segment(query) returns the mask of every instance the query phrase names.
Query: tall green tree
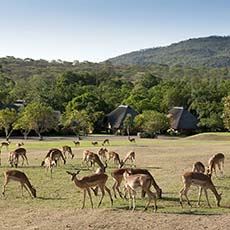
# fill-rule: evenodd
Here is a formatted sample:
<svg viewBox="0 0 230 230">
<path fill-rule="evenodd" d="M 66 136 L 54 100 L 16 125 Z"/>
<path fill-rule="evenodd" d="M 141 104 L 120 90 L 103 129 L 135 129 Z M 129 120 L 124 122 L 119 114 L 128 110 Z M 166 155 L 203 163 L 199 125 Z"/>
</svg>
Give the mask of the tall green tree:
<svg viewBox="0 0 230 230">
<path fill-rule="evenodd" d="M 16 121 L 18 116 L 16 110 L 14 109 L 7 108 L 5 109 L 0 110 L 0 126 L 5 132 L 6 140 L 9 140 L 9 138 L 12 133 L 14 128 L 14 124 Z"/>
<path fill-rule="evenodd" d="M 39 141 L 43 139 L 42 134 L 43 133 L 50 130 L 51 129 L 56 129 L 58 125 L 59 119 L 57 115 L 51 107 L 43 103 L 37 102 L 33 102 L 29 104 L 28 104 L 21 113 L 20 117 L 18 121 L 15 125 L 15 128 L 19 128 L 23 130 L 24 136 L 27 137 L 27 136 L 31 130 L 34 130 L 39 137 Z"/>
</svg>

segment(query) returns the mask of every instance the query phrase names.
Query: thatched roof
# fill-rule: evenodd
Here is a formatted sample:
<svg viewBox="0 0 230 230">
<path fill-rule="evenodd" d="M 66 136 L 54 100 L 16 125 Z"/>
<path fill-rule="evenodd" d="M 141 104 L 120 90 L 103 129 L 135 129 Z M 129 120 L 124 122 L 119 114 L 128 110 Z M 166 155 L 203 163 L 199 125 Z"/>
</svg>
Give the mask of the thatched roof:
<svg viewBox="0 0 230 230">
<path fill-rule="evenodd" d="M 127 116 L 128 115 L 130 115 L 133 120 L 137 114 L 138 116 L 138 112 L 137 112 L 129 106 L 127 105 L 120 105 L 114 110 L 105 116 L 104 122 L 109 128 L 114 129 L 118 129 L 122 127 L 123 123 L 123 122 Z"/>
<path fill-rule="evenodd" d="M 173 107 L 169 112 L 168 116 L 170 119 L 170 124 L 171 128 L 172 128 L 176 130 L 192 130 L 197 129 L 197 125 L 198 121 L 197 118 L 188 111 L 182 107 Z"/>
</svg>

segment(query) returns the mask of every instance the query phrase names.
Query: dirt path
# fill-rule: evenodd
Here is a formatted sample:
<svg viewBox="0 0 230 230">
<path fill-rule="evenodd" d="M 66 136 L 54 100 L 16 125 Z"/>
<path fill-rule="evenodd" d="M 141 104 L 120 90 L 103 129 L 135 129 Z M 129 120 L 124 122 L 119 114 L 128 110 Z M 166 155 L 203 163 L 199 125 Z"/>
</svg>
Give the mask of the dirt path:
<svg viewBox="0 0 230 230">
<path fill-rule="evenodd" d="M 185 229 L 190 230 L 205 229 L 212 230 L 230 229 L 230 214 L 226 215 L 208 215 L 210 216 L 197 215 L 161 214 L 147 213 L 140 211 L 133 212 L 129 211 L 119 210 L 97 209 L 91 210 L 92 209 L 78 210 L 80 209 L 62 211 L 57 209 L 51 211 L 42 209 L 38 210 L 12 209 L 8 208 L 1 211 L 0 222 L 0 230 L 17 229 L 31 230 L 62 229 L 70 230 L 75 229 L 117 229 L 121 230 L 126 229 L 132 230 L 137 229 L 169 229 L 180 230 Z"/>
</svg>

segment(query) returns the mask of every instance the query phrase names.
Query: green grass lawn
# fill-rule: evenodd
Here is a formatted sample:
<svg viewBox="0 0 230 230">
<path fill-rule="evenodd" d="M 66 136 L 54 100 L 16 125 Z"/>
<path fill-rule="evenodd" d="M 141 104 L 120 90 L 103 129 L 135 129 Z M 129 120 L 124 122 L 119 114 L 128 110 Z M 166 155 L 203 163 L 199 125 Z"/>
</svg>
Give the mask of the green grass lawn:
<svg viewBox="0 0 230 230">
<path fill-rule="evenodd" d="M 136 161 L 137 167 L 147 168 L 154 176 L 157 182 L 163 191 L 163 199 L 158 200 L 158 213 L 164 213 L 195 214 L 214 214 L 229 213 L 230 209 L 230 166 L 229 168 L 230 160 L 230 142 L 225 140 L 219 141 L 187 138 L 174 140 L 152 139 L 137 139 L 135 144 L 128 142 L 126 138 L 111 138 L 111 146 L 107 146 L 109 150 L 117 151 L 123 158 L 128 151 L 133 150 L 136 152 Z M 12 208 L 24 207 L 31 209 L 41 208 L 56 209 L 77 209 L 82 207 L 83 192 L 71 181 L 71 176 L 66 173 L 66 170 L 72 170 L 81 169 L 80 177 L 93 173 L 92 168 L 90 172 L 82 164 L 82 153 L 84 149 L 90 149 L 96 152 L 100 147 L 93 147 L 89 139 L 83 140 L 80 147 L 74 147 L 72 140 L 68 139 L 43 140 L 42 141 L 30 140 L 26 141 L 24 146 L 28 151 L 29 166 L 19 167 L 18 169 L 23 171 L 27 174 L 37 191 L 37 199 L 31 199 L 25 190 L 23 198 L 21 195 L 20 184 L 11 182 L 7 187 L 6 196 L 0 198 L 0 209 L 5 207 Z M 186 171 L 191 170 L 192 164 L 196 161 L 202 161 L 207 165 L 208 160 L 213 154 L 218 152 L 222 152 L 226 155 L 225 170 L 225 175 L 221 178 L 213 178 L 214 183 L 217 187 L 218 192 L 222 192 L 221 208 L 217 208 L 213 194 L 209 190 L 209 198 L 212 208 L 208 208 L 204 195 L 202 197 L 201 207 L 197 208 L 196 203 L 198 192 L 198 187 L 193 187 L 188 194 L 193 206 L 191 209 L 184 201 L 184 208 L 182 209 L 179 204 L 179 192 L 182 187 L 181 175 Z M 41 162 L 49 149 L 55 147 L 60 148 L 64 145 L 70 145 L 73 149 L 75 156 L 74 160 L 68 159 L 66 165 L 61 164 L 60 166 L 54 169 L 53 179 L 46 173 L 45 169 L 40 167 Z M 0 186 L 3 182 L 3 172 L 9 168 L 8 161 L 8 152 L 2 148 L 2 165 L 0 169 Z M 128 209 L 128 201 L 120 199 L 115 199 L 113 209 Z M 111 188 L 113 183 L 110 173 L 115 167 L 111 162 L 106 172 L 109 176 L 108 187 Z M 110 209 L 110 201 L 107 193 L 101 207 Z M 138 198 L 136 206 L 138 210 L 143 209 L 146 201 Z M 100 197 L 95 197 L 92 193 L 94 205 L 96 208 Z M 15 148 L 16 139 L 10 145 L 10 151 Z M 86 207 L 91 208 L 88 197 L 86 197 Z M 149 208 L 148 212 L 153 211 Z"/>
</svg>

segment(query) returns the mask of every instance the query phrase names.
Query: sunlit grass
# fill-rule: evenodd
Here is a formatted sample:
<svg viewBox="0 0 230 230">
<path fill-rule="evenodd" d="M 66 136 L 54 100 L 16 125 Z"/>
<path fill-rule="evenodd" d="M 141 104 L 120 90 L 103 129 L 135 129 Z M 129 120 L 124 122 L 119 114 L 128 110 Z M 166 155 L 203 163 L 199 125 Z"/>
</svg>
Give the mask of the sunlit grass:
<svg viewBox="0 0 230 230">
<path fill-rule="evenodd" d="M 164 213 L 193 214 L 214 214 L 229 213 L 230 207 L 230 178 L 229 155 L 230 143 L 227 141 L 211 141 L 182 139 L 174 140 L 152 139 L 136 139 L 136 143 L 131 143 L 125 138 L 117 138 L 111 139 L 111 145 L 106 147 L 110 150 L 114 150 L 120 153 L 122 157 L 130 150 L 136 150 L 137 166 L 149 169 L 154 176 L 157 182 L 163 190 L 163 199 L 158 200 L 158 213 Z M 6 192 L 6 196 L 0 198 L 0 208 L 9 207 L 15 208 L 22 207 L 33 209 L 39 208 L 54 209 L 81 208 L 82 204 L 83 194 L 81 190 L 77 188 L 65 170 L 73 171 L 81 168 L 80 177 L 94 172 L 86 170 L 86 167 L 82 165 L 82 151 L 85 149 L 90 149 L 96 152 L 101 146 L 102 136 L 95 140 L 99 141 L 99 146 L 95 147 L 91 143 L 91 139 L 82 140 L 80 147 L 75 147 L 71 139 L 51 140 L 48 139 L 43 141 L 31 140 L 25 141 L 24 147 L 28 150 L 29 166 L 20 167 L 18 168 L 26 173 L 37 190 L 37 198 L 32 200 L 25 190 L 23 198 L 21 195 L 20 185 L 17 183 L 9 183 Z M 179 202 L 179 192 L 182 186 L 181 176 L 185 171 L 190 170 L 194 162 L 200 160 L 206 164 L 210 156 L 216 152 L 224 152 L 226 157 L 225 170 L 225 175 L 222 179 L 214 177 L 213 181 L 216 186 L 218 191 L 223 193 L 223 198 L 221 202 L 221 208 L 217 208 L 213 194 L 209 191 L 209 197 L 212 209 L 208 208 L 204 195 L 202 201 L 200 209 L 195 206 L 199 190 L 195 187 L 188 193 L 191 200 L 192 208 L 184 202 L 184 209 L 181 208 Z M 68 159 L 67 164 L 54 169 L 53 179 L 46 173 L 45 169 L 40 167 L 41 162 L 46 153 L 49 149 L 54 147 L 59 148 L 64 145 L 70 145 L 73 149 L 76 157 L 72 160 Z M 0 169 L 0 181 L 3 181 L 3 172 L 9 168 L 7 159 L 8 155 L 7 151 L 3 148 L 2 153 L 2 165 Z M 128 209 L 128 200 L 115 199 L 113 209 Z M 110 163 L 106 173 L 109 175 L 108 186 L 111 189 L 113 182 L 110 173 L 114 168 L 114 164 Z M 146 201 L 139 198 L 137 200 L 137 210 L 143 210 Z M 107 193 L 101 207 L 110 209 L 110 201 Z M 94 207 L 97 207 L 100 198 L 93 196 Z M 15 148 L 16 139 L 11 141 L 10 150 Z M 86 199 L 86 208 L 91 208 L 88 196 Z M 147 212 L 152 212 L 151 207 Z"/>
</svg>

